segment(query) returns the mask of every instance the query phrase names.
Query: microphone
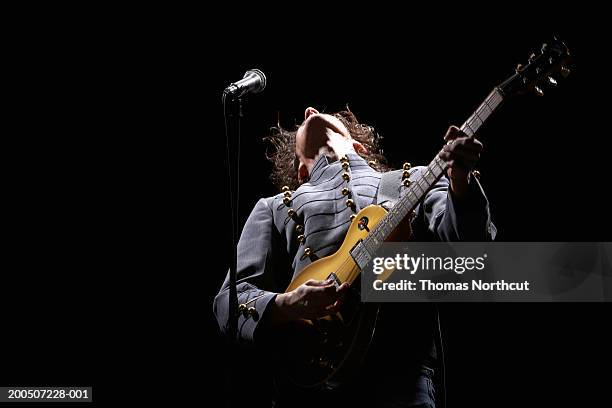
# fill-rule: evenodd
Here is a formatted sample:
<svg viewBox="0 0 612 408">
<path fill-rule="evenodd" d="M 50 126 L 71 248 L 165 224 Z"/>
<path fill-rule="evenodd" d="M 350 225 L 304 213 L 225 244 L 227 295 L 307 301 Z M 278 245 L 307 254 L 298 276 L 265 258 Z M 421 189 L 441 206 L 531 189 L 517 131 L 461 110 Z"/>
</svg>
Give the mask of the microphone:
<svg viewBox="0 0 612 408">
<path fill-rule="evenodd" d="M 238 98 L 249 92 L 255 94 L 263 91 L 266 85 L 266 77 L 262 71 L 257 69 L 252 69 L 247 71 L 242 79 L 229 85 L 223 92 L 223 96 L 231 95 L 234 98 Z"/>
</svg>

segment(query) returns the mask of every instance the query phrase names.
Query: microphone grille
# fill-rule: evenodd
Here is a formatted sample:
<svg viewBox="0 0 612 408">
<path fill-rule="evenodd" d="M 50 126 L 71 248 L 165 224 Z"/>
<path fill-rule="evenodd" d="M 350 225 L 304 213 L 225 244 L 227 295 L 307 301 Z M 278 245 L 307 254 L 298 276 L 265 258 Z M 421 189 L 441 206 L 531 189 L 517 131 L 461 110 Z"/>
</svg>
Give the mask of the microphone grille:
<svg viewBox="0 0 612 408">
<path fill-rule="evenodd" d="M 259 77 L 260 81 L 259 82 L 259 86 L 251 92 L 256 93 L 258 93 L 264 90 L 266 86 L 267 80 L 265 75 L 261 70 L 257 69 L 251 69 L 245 73 L 245 77 L 251 73 Z"/>
</svg>

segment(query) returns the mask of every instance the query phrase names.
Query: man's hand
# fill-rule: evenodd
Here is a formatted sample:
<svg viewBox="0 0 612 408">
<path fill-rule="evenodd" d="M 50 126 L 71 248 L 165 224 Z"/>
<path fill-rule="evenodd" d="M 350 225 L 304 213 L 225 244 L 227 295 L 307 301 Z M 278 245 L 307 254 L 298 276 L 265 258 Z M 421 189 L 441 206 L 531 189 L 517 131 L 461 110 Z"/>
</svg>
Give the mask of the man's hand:
<svg viewBox="0 0 612 408">
<path fill-rule="evenodd" d="M 443 139 L 448 142 L 439 153 L 439 157 L 449 164 L 448 175 L 451 182 L 451 188 L 455 196 L 460 197 L 464 196 L 467 192 L 468 188 L 468 177 L 470 172 L 474 167 L 480 156 L 483 146 L 481 142 L 475 138 L 469 137 L 457 127 L 451 125 Z"/>
<path fill-rule="evenodd" d="M 272 321 L 276 323 L 297 319 L 313 319 L 336 313 L 342 304 L 349 288 L 348 284 L 344 283 L 337 288 L 334 284 L 333 280 L 321 281 L 311 279 L 294 290 L 290 292 L 277 295 L 273 306 Z"/>
</svg>

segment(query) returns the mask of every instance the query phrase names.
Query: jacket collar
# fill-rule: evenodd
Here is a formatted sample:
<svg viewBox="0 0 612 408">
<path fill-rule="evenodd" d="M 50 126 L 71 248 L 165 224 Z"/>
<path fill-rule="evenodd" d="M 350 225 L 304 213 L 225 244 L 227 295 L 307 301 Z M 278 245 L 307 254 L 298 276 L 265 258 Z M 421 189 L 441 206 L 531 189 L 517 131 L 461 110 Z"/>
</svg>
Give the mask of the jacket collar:
<svg viewBox="0 0 612 408">
<path fill-rule="evenodd" d="M 322 173 L 331 165 L 338 164 L 339 166 L 340 160 L 336 160 L 329 157 L 325 155 L 321 155 L 317 160 L 314 165 L 310 174 L 309 181 L 316 182 L 320 178 Z M 347 153 L 346 158 L 348 159 L 349 167 L 352 169 L 356 167 L 360 167 L 367 166 L 367 162 L 362 157 L 355 153 Z"/>
</svg>

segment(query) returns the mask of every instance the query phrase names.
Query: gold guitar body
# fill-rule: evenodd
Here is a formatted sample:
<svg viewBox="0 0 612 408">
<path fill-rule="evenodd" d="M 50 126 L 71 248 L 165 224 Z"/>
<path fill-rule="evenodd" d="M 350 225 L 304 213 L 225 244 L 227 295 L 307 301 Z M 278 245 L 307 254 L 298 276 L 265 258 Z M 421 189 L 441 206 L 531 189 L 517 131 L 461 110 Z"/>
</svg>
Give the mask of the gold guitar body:
<svg viewBox="0 0 612 408">
<path fill-rule="evenodd" d="M 310 279 L 319 280 L 326 280 L 332 271 L 340 281 L 352 284 L 355 279 L 359 277 L 360 271 L 350 254 L 350 250 L 361 240 L 365 238 L 370 230 L 382 219 L 387 212 L 382 206 L 370 205 L 360 211 L 350 225 L 345 238 L 340 248 L 333 254 L 324 258 L 317 260 L 302 270 L 296 278 L 291 282 L 285 292 L 289 292 L 295 289 Z M 363 218 L 368 219 L 367 228 L 360 228 L 359 223 Z"/>
<path fill-rule="evenodd" d="M 342 384 L 363 362 L 374 332 L 378 311 L 378 305 L 371 303 L 361 303 L 359 291 L 361 271 L 351 256 L 350 252 L 388 212 L 382 206 L 370 205 L 359 212 L 351 223 L 341 247 L 332 255 L 317 260 L 302 270 L 289 285 L 286 292 L 292 291 L 310 279 L 323 280 L 333 277 L 338 286 L 346 281 L 352 286 L 342 308 L 337 314 L 319 319 L 294 321 L 286 325 L 275 349 L 275 354 L 280 357 L 280 364 L 283 368 L 280 380 L 283 384 L 296 386 L 302 388 L 314 388 L 318 387 L 335 388 Z"/>
</svg>

